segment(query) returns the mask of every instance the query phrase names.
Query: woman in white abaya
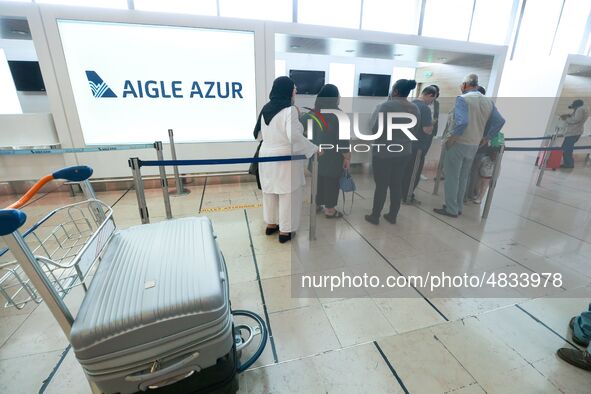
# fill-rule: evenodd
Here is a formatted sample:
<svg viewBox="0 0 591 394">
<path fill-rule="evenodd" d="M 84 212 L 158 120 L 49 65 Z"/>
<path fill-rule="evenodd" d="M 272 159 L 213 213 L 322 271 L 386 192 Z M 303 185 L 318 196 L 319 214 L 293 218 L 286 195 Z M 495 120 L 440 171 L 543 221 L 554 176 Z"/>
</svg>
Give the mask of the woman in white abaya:
<svg viewBox="0 0 591 394">
<path fill-rule="evenodd" d="M 294 160 L 296 161 L 265 162 L 259 163 L 259 175 L 263 198 L 264 221 L 267 223 L 266 234 L 271 235 L 279 231 L 279 242 L 284 243 L 290 240 L 298 228 L 301 214 L 303 191 L 305 184 L 304 170 L 307 160 Z M 289 77 L 279 77 L 274 81 L 270 96 L 270 101 L 263 107 L 255 128 L 255 137 L 263 140 L 259 153 L 259 157 L 295 155 L 305 155 L 308 159 L 317 151 L 317 147 L 304 136 L 304 130 L 302 125 L 299 121 L 298 109 L 292 104 L 296 91 L 295 85 Z"/>
</svg>

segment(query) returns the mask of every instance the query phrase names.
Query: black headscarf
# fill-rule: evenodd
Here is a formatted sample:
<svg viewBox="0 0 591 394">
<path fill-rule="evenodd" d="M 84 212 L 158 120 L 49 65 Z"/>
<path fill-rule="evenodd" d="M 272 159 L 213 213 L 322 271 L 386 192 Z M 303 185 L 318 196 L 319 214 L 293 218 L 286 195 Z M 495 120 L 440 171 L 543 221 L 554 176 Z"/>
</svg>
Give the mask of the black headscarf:
<svg viewBox="0 0 591 394">
<path fill-rule="evenodd" d="M 261 118 L 263 118 L 266 125 L 269 125 L 274 116 L 282 110 L 291 106 L 292 104 L 292 95 L 295 84 L 288 76 L 283 76 L 275 79 L 269 96 L 270 101 L 264 105 L 259 116 L 253 133 L 256 140 L 261 129 Z"/>
<path fill-rule="evenodd" d="M 339 95 L 339 90 L 335 85 L 331 84 L 326 84 L 320 90 L 315 101 L 314 110 L 319 111 L 322 109 L 338 109 Z"/>
</svg>

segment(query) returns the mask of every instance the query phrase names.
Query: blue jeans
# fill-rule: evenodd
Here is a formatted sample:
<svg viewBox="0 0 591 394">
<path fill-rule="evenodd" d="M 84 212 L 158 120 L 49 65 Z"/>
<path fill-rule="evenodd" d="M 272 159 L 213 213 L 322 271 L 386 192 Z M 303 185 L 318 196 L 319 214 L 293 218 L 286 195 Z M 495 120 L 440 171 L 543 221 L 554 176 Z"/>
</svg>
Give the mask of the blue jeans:
<svg viewBox="0 0 591 394">
<path fill-rule="evenodd" d="M 565 137 L 562 145 L 564 166 L 570 168 L 574 167 L 573 150 L 576 143 L 579 139 L 580 135 L 576 136 L 569 136 Z"/>
<path fill-rule="evenodd" d="M 455 143 L 445 152 L 444 165 L 445 180 L 444 182 L 446 211 L 451 214 L 456 215 L 462 212 L 465 192 L 473 161 L 479 145 L 468 145 L 459 143 Z"/>
<path fill-rule="evenodd" d="M 573 330 L 573 336 L 582 341 L 590 341 L 587 351 L 591 352 L 591 306 L 590 304 L 588 311 L 582 312 L 575 320 Z"/>
</svg>

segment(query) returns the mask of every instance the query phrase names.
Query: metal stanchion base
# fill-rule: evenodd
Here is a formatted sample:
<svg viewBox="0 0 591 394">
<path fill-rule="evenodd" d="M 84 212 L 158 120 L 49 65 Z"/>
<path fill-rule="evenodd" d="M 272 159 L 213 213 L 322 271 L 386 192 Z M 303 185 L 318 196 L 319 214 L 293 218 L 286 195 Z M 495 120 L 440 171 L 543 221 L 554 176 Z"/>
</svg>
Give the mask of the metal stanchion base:
<svg viewBox="0 0 591 394">
<path fill-rule="evenodd" d="M 184 196 L 190 194 L 191 191 L 188 189 L 182 189 L 184 190 L 180 193 L 176 192 L 176 190 L 174 194 L 171 194 L 172 197 L 177 197 Z"/>
</svg>

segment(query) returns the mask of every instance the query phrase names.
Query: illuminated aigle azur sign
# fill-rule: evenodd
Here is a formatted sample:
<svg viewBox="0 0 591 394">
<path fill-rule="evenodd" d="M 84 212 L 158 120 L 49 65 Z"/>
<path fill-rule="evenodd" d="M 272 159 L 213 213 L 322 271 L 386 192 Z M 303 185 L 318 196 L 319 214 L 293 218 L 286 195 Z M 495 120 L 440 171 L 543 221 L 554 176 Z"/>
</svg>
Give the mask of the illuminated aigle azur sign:
<svg viewBox="0 0 591 394">
<path fill-rule="evenodd" d="M 130 80 L 125 80 L 122 90 L 121 97 L 126 98 L 130 97 L 133 98 L 198 98 L 209 99 L 213 98 L 228 99 L 243 99 L 242 91 L 243 85 L 239 82 L 201 81 L 192 81 L 188 89 L 183 85 L 183 81 L 176 81 L 138 80 L 134 81 Z M 86 74 L 93 96 L 97 98 L 117 98 L 118 96 L 113 90 L 95 71 L 87 70 Z"/>
</svg>

